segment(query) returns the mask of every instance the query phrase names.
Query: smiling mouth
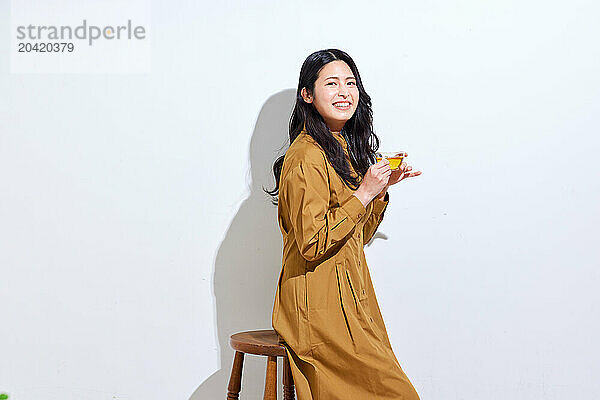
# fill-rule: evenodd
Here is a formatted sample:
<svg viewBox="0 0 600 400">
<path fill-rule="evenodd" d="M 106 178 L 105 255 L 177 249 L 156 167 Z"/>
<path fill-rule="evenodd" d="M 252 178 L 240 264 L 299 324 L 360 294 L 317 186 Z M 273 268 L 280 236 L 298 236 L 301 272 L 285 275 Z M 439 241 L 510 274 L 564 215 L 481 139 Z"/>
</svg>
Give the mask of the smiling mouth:
<svg viewBox="0 0 600 400">
<path fill-rule="evenodd" d="M 333 106 L 338 109 L 341 110 L 349 110 L 351 106 L 351 103 L 347 101 L 342 101 L 344 102 L 339 102 L 333 103 Z"/>
</svg>

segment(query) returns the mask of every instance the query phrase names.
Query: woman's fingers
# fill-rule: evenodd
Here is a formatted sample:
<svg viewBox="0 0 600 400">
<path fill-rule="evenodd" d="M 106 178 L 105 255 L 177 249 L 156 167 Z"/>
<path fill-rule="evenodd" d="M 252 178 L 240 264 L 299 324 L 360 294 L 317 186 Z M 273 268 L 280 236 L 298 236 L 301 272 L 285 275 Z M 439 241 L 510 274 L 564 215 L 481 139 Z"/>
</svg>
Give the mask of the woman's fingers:
<svg viewBox="0 0 600 400">
<path fill-rule="evenodd" d="M 402 175 L 399 180 L 400 181 L 406 178 L 419 176 L 422 172 L 421 171 L 409 172 L 410 169 L 412 169 L 412 167 L 408 167 L 407 170 L 402 173 Z"/>
<path fill-rule="evenodd" d="M 386 165 L 389 166 L 389 160 L 385 159 L 387 158 L 383 158 L 378 162 L 373 165 L 377 168 L 382 168 L 386 166 Z"/>
<path fill-rule="evenodd" d="M 383 172 L 385 172 L 389 170 L 390 170 L 389 162 L 387 162 L 378 167 L 379 170 Z"/>
<path fill-rule="evenodd" d="M 371 166 L 371 172 L 374 177 L 378 177 L 378 179 L 384 180 L 388 180 L 392 172 L 390 168 L 389 167 L 389 161 L 388 163 L 386 159 L 386 162 L 379 165 L 377 165 L 381 163 L 377 163 Z"/>
</svg>

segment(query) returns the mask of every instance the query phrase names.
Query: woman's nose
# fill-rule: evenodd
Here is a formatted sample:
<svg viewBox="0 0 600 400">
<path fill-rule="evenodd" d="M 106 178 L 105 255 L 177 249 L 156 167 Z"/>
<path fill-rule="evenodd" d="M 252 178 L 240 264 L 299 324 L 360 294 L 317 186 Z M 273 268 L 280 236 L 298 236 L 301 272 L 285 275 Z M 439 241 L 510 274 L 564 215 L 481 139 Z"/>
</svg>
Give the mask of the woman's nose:
<svg viewBox="0 0 600 400">
<path fill-rule="evenodd" d="M 348 97 L 349 93 L 348 89 L 344 86 L 342 85 L 339 90 L 338 93 L 340 96 L 344 97 Z"/>
</svg>

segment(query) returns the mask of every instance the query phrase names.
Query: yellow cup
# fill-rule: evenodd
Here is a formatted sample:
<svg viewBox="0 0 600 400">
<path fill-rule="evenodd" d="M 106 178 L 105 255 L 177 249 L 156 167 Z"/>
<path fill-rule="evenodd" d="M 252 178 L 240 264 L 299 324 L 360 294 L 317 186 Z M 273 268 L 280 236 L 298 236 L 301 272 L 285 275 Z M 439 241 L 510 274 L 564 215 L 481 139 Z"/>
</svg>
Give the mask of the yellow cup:
<svg viewBox="0 0 600 400">
<path fill-rule="evenodd" d="M 402 162 L 404 157 L 402 152 L 380 152 L 376 153 L 376 160 L 377 162 L 381 161 L 382 158 L 386 158 L 389 161 L 390 165 L 390 169 L 398 169 Z"/>
</svg>

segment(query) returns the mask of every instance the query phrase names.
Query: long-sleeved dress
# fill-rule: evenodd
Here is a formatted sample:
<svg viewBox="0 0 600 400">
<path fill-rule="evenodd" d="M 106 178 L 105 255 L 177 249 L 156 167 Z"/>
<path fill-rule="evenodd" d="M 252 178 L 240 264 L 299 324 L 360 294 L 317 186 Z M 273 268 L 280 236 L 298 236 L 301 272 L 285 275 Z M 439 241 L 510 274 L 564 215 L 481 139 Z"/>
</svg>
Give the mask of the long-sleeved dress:
<svg viewBox="0 0 600 400">
<path fill-rule="evenodd" d="M 281 173 L 278 207 L 278 221 L 283 237 L 282 267 L 275 295 L 272 318 L 272 326 L 286 346 L 298 400 L 418 400 L 419 396 L 399 364 L 393 352 L 376 298 L 363 249 L 364 244 L 371 239 L 382 219 L 389 200 L 389 194 L 382 200 L 374 199 L 365 207 L 336 173 L 322 149 L 306 131 L 302 131 L 286 152 Z M 356 174 L 349 161 L 346 141 L 340 134 L 334 134 L 344 149 L 351 171 Z"/>
</svg>

